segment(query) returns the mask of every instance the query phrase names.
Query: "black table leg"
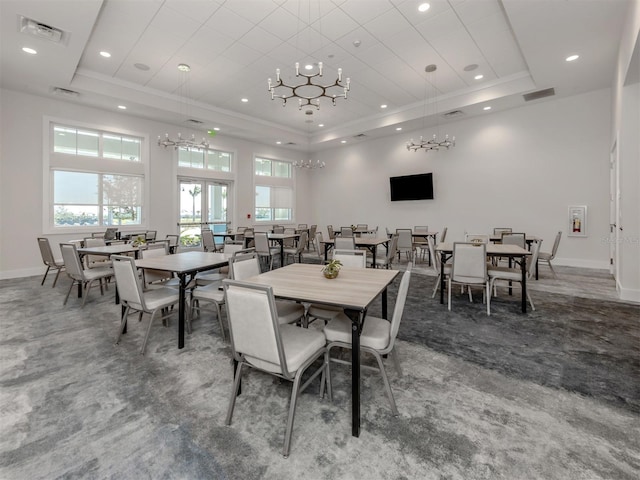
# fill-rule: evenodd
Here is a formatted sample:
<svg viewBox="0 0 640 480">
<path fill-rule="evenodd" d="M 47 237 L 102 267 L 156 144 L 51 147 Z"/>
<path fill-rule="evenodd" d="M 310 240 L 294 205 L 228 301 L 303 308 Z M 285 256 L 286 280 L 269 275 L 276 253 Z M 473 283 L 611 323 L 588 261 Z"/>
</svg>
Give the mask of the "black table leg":
<svg viewBox="0 0 640 480">
<path fill-rule="evenodd" d="M 527 312 L 527 306 L 526 283 L 526 257 L 522 255 L 521 264 L 521 269 L 522 277 L 521 281 L 522 285 L 522 294 L 521 292 L 522 297 L 521 301 L 522 303 L 522 312 L 525 313 Z"/>
<path fill-rule="evenodd" d="M 444 266 L 446 262 L 446 256 L 445 251 L 441 252 L 441 262 L 440 283 L 440 303 L 443 304 L 444 302 L 444 291 L 445 283 Z"/>
<path fill-rule="evenodd" d="M 360 327 L 360 311 L 345 309 L 345 314 L 352 320 L 352 385 L 352 436 L 359 437 L 360 431 Z"/>
<path fill-rule="evenodd" d="M 179 277 L 180 281 L 179 292 L 179 312 L 178 335 L 178 348 L 180 349 L 184 348 L 185 319 L 186 299 L 186 274 L 180 274 Z"/>
</svg>

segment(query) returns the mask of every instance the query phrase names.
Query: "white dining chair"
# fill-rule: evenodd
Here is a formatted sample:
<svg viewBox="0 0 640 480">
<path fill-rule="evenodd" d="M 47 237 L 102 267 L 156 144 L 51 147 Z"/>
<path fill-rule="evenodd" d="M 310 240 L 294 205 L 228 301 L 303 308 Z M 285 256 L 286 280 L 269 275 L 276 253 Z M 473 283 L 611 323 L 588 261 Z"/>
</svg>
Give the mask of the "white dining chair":
<svg viewBox="0 0 640 480">
<path fill-rule="evenodd" d="M 104 295 L 104 289 L 108 289 L 107 282 L 114 274 L 113 270 L 110 266 L 88 269 L 84 268 L 74 243 L 61 243 L 60 246 L 66 273 L 72 280 L 71 284 L 63 303 L 65 305 L 74 286 L 80 286 L 82 295 L 82 306 L 84 307 L 87 297 L 94 282 L 99 282 L 101 295 Z"/>
<path fill-rule="evenodd" d="M 483 287 L 487 315 L 490 315 L 490 284 L 487 271 L 486 244 L 484 243 L 475 244 L 470 242 L 454 242 L 453 247 L 452 266 L 452 270 L 447 281 L 448 289 L 448 309 L 451 310 L 452 285 L 457 284 L 468 289 L 470 301 L 473 301 L 471 287 L 475 286 L 479 286 Z"/>
<path fill-rule="evenodd" d="M 226 279 L 223 283 L 225 289 L 232 353 L 234 359 L 237 363 L 233 388 L 225 421 L 226 425 L 230 425 L 236 405 L 241 381 L 245 367 L 260 371 L 291 382 L 292 386 L 282 452 L 285 458 L 289 456 L 296 408 L 299 395 L 320 376 L 320 395 L 322 395 L 327 378 L 326 374 L 328 362 L 325 336 L 323 332 L 312 329 L 305 329 L 290 325 L 282 325 L 279 321 L 275 299 L 271 287 Z M 302 384 L 302 378 L 305 373 L 319 358 L 324 360 Z M 244 403 L 251 401 L 251 397 L 243 394 L 239 399 Z M 331 401 L 331 385 L 327 384 L 328 397 Z M 269 411 L 264 404 L 262 410 Z M 256 410 L 255 404 L 250 410 Z"/>
<path fill-rule="evenodd" d="M 41 285 L 43 285 L 50 271 L 51 270 L 55 270 L 56 274 L 52 285 L 52 289 L 56 285 L 60 272 L 64 270 L 64 262 L 56 260 L 52 252 L 48 238 L 44 237 L 40 237 L 37 239 L 43 263 L 47 266 L 47 268 L 42 278 Z"/>
</svg>

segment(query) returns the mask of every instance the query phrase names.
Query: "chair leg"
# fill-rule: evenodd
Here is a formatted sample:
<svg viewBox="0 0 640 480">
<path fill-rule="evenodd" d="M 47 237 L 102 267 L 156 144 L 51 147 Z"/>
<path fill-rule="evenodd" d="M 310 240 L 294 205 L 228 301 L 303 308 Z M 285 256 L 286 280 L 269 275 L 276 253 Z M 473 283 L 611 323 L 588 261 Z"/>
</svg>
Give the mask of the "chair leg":
<svg viewBox="0 0 640 480">
<path fill-rule="evenodd" d="M 328 349 L 324 356 L 324 360 L 325 364 L 324 369 L 322 376 L 321 386 L 320 393 L 321 399 L 323 396 L 325 383 L 327 390 L 327 396 L 330 402 L 332 402 L 332 388 L 331 379 L 329 373 L 329 364 L 330 362 Z"/>
<path fill-rule="evenodd" d="M 448 309 L 450 312 L 451 308 L 451 280 L 450 277 L 447 284 L 448 286 Z"/>
<path fill-rule="evenodd" d="M 399 413 L 397 409 L 395 401 L 389 382 L 382 360 L 382 358 L 377 352 L 373 352 L 378 364 L 383 380 L 388 398 L 391 405 L 392 412 L 394 416 L 399 416 Z"/>
<path fill-rule="evenodd" d="M 150 334 L 151 329 L 155 316 L 157 310 L 154 310 L 151 314 L 151 316 L 143 342 L 140 352 L 143 356 L 145 351 L 147 342 Z"/>
<path fill-rule="evenodd" d="M 389 354 L 391 357 L 397 372 L 400 377 L 404 376 L 403 375 L 403 372 L 401 367 L 398 349 L 397 344 L 395 344 L 393 349 Z"/>
<path fill-rule="evenodd" d="M 219 303 L 218 302 L 214 302 L 216 308 L 217 314 L 217 316 L 219 323 L 221 334 L 222 339 L 226 342 L 226 337 L 225 335 L 224 326 L 221 314 L 221 308 Z"/>
<path fill-rule="evenodd" d="M 46 279 L 50 269 L 50 267 L 48 264 L 47 269 L 43 277 L 41 282 L 41 286 L 45 284 L 44 283 Z"/>
<path fill-rule="evenodd" d="M 555 279 L 556 278 L 557 280 L 557 276 L 555 270 L 554 270 L 552 265 L 550 261 L 549 260 L 548 264 Z"/>
<path fill-rule="evenodd" d="M 529 291 L 527 289 L 527 297 L 529 302 L 531 306 L 532 311 L 535 311 L 535 307 L 530 295 Z"/>
<path fill-rule="evenodd" d="M 441 275 L 439 274 L 438 274 L 434 288 L 432 294 L 432 298 L 435 298 L 435 296 L 440 286 L 441 279 Z"/>
<path fill-rule="evenodd" d="M 490 316 L 490 307 L 491 295 L 491 291 L 490 282 L 487 281 L 486 284 L 485 288 L 486 292 L 486 299 L 487 311 L 487 315 Z"/>
<path fill-rule="evenodd" d="M 229 405 L 225 422 L 226 425 L 230 425 L 231 423 L 237 397 L 241 381 L 242 370 L 243 362 L 239 362 L 236 369 L 234 381 L 234 386 Z"/>
<path fill-rule="evenodd" d="M 83 295 L 82 302 L 81 306 L 84 307 L 85 303 L 90 291 L 91 286 L 93 281 L 90 281 L 83 285 Z"/>
<path fill-rule="evenodd" d="M 120 339 L 122 335 L 126 325 L 127 319 L 130 309 L 131 308 L 127 305 L 124 310 L 122 314 L 121 323 L 118 336 L 116 340 L 116 344 L 119 344 Z"/>
<path fill-rule="evenodd" d="M 283 451 L 283 456 L 288 459 L 291 443 L 291 439 L 297 401 L 299 394 L 300 383 L 302 378 L 302 372 L 300 369 L 296 374 L 293 384 L 288 415 Z"/>
<path fill-rule="evenodd" d="M 53 288 L 55 287 L 61 271 L 61 268 L 58 268 L 54 280 L 52 287 Z"/>
<path fill-rule="evenodd" d="M 72 282 L 70 286 L 66 296 L 64 300 L 63 305 L 66 305 L 67 302 L 70 294 L 73 288 L 76 284 L 76 281 L 72 279 Z"/>
</svg>

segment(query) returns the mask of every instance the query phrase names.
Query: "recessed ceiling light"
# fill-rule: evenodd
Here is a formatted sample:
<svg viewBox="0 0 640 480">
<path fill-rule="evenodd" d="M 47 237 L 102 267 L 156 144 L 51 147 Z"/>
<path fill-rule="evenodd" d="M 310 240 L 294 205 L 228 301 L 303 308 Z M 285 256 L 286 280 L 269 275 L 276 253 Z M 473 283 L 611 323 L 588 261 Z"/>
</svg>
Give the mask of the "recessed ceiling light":
<svg viewBox="0 0 640 480">
<path fill-rule="evenodd" d="M 567 62 L 571 62 L 577 60 L 579 57 L 579 55 L 575 54 L 570 56 L 565 59 Z"/>
<path fill-rule="evenodd" d="M 246 98 L 242 98 L 241 100 L 243 103 L 247 103 L 249 100 Z"/>
<path fill-rule="evenodd" d="M 421 12 L 425 12 L 430 9 L 430 4 L 428 3 L 423 3 L 418 6 L 418 11 Z"/>
<path fill-rule="evenodd" d="M 320 123 L 322 124 L 318 124 L 318 127 L 324 127 L 324 124 Z"/>
<path fill-rule="evenodd" d="M 342 140 L 341 143 L 344 144 L 348 142 L 346 140 Z"/>
<path fill-rule="evenodd" d="M 111 57 L 111 54 L 109 52 L 105 51 L 101 51 L 100 54 L 102 57 L 109 58 Z"/>
<path fill-rule="evenodd" d="M 403 130 L 402 129 L 402 127 L 398 127 L 394 130 L 399 131 Z"/>
<path fill-rule="evenodd" d="M 177 67 L 179 71 L 184 72 L 190 72 L 191 68 L 188 64 L 180 63 Z"/>
<path fill-rule="evenodd" d="M 134 66 L 136 68 L 143 71 L 147 71 L 151 68 L 147 65 L 142 63 L 135 63 Z"/>
<path fill-rule="evenodd" d="M 122 110 L 126 110 L 128 108 L 124 105 L 118 105 L 118 107 L 117 108 Z"/>
<path fill-rule="evenodd" d="M 216 131 L 220 131 L 220 128 L 218 127 L 214 127 L 213 130 Z"/>
<path fill-rule="evenodd" d="M 37 51 L 34 49 L 27 47 L 23 47 L 22 50 L 26 53 L 33 55 L 37 54 Z"/>
<path fill-rule="evenodd" d="M 384 104 L 380 105 L 381 110 L 382 109 L 386 109 L 387 108 L 387 104 Z"/>
<path fill-rule="evenodd" d="M 479 80 L 483 78 L 484 76 L 481 74 L 479 74 L 474 77 L 475 80 Z"/>
<path fill-rule="evenodd" d="M 491 110 L 492 107 L 490 106 L 487 106 L 483 107 L 483 111 L 484 110 L 486 111 Z"/>
</svg>

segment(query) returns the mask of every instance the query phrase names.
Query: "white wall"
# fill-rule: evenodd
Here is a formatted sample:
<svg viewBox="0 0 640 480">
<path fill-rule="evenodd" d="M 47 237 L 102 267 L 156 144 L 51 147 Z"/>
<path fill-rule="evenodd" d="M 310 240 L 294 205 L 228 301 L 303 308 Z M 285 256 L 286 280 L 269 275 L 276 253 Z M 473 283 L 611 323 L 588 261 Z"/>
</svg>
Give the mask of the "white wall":
<svg viewBox="0 0 640 480">
<path fill-rule="evenodd" d="M 456 136 L 457 146 L 448 151 L 430 152 L 407 152 L 405 142 L 411 137 L 418 138 L 422 132 L 404 132 L 394 136 L 366 141 L 323 153 L 320 157 L 328 164 L 325 169 L 314 172 L 313 194 L 314 204 L 313 217 L 319 225 L 331 224 L 337 226 L 365 223 L 391 228 L 427 225 L 435 231 L 449 226 L 448 239 L 463 239 L 464 232 L 487 233 L 494 227 L 508 226 L 544 238 L 543 251 L 550 251 L 557 231 L 562 230 L 564 235 L 556 258 L 557 264 L 603 268 L 608 267 L 608 179 L 610 112 L 610 89 L 605 89 L 578 96 L 530 104 L 519 108 L 463 120 L 440 127 L 441 132 Z M 434 200 L 389 202 L 389 177 L 398 175 L 434 172 Z M 588 238 L 567 237 L 568 205 L 588 205 Z"/>
<path fill-rule="evenodd" d="M 44 98 L 6 90 L 0 91 L 0 279 L 39 274 L 44 270 L 35 238 L 43 235 L 42 215 L 43 149 L 43 120 L 44 116 L 91 124 L 108 129 L 135 131 L 150 137 L 150 204 L 148 210 L 148 223 L 142 228 L 157 230 L 160 239 L 169 233 L 177 233 L 178 204 L 177 195 L 176 168 L 171 149 L 165 150 L 155 144 L 155 139 L 166 132 L 178 132 L 179 127 L 143 119 L 125 114 L 86 107 L 50 98 Z M 253 156 L 258 155 L 286 160 L 300 160 L 303 156 L 289 150 L 225 137 L 222 132 L 212 140 L 212 147 L 235 152 L 238 171 L 235 183 L 237 198 L 232 225 L 250 226 L 254 220 L 246 220 L 246 213 L 253 213 Z M 299 192 L 296 202 L 297 216 L 295 222 L 309 222 L 308 177 L 302 174 L 298 180 Z M 83 238 L 83 234 L 71 233 L 60 235 L 46 235 L 54 248 L 54 255 L 59 256 L 58 244 L 73 238 Z M 182 134 L 192 134 L 182 128 Z"/>
</svg>

